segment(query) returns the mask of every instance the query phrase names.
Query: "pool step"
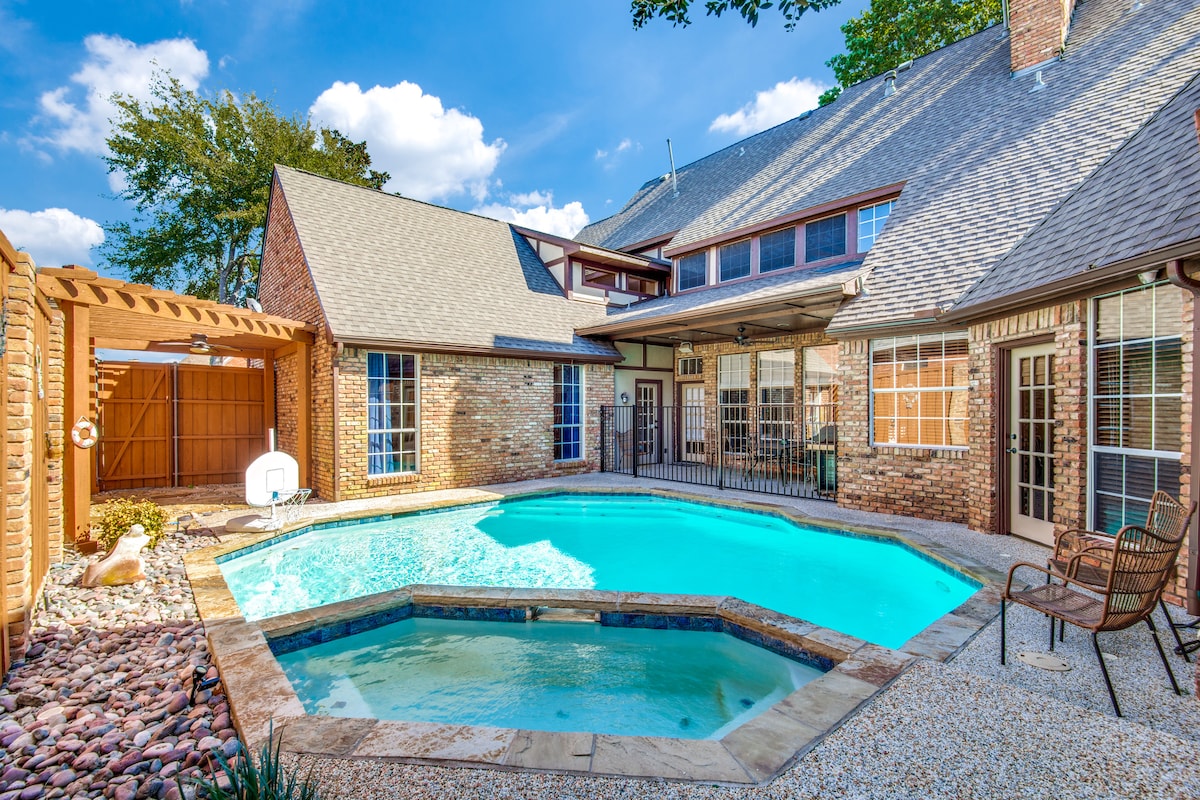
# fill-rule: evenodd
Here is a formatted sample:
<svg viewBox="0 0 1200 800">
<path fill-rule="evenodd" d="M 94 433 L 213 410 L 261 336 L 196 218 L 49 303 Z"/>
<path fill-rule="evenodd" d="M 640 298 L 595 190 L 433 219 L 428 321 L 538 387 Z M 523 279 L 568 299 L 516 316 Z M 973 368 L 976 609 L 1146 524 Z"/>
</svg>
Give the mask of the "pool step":
<svg viewBox="0 0 1200 800">
<path fill-rule="evenodd" d="M 581 609 L 538 607 L 535 612 L 534 617 L 536 621 L 571 622 L 593 623 L 598 621 L 596 611 Z"/>
</svg>

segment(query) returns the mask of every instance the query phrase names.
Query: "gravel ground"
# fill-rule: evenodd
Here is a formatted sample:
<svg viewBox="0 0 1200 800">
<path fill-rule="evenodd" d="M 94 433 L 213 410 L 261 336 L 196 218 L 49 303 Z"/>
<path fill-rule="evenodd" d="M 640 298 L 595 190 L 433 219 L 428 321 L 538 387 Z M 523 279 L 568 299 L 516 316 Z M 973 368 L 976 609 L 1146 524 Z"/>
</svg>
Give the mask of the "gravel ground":
<svg viewBox="0 0 1200 800">
<path fill-rule="evenodd" d="M 309 758 L 290 759 L 320 779 L 328 799 L 443 798 L 822 798 L 928 800 L 968 798 L 1200 798 L 1200 704 L 1193 696 L 1173 696 L 1145 626 L 1101 638 L 1125 718 L 1114 718 L 1087 635 L 1072 629 L 1055 651 L 1073 667 L 1067 672 L 1044 672 L 1014 660 L 1018 651 L 1045 651 L 1048 626 L 1039 614 L 1015 608 L 1009 618 L 1009 665 L 998 664 L 999 622 L 987 626 L 949 665 L 923 661 L 766 787 L 738 789 L 698 785 Z M 194 709 L 183 708 L 192 668 L 210 663 L 180 559 L 183 551 L 211 541 L 169 539 L 147 558 L 147 583 L 112 591 L 74 587 L 83 562 L 53 569 L 47 591 L 48 609 L 38 609 L 32 657 L 12 672 L 0 696 L 0 800 L 46 797 L 177 797 L 173 774 L 195 772 L 205 749 L 237 747 L 222 693 L 202 693 Z M 891 527 L 918 532 L 1000 570 L 1016 560 L 1043 561 L 1045 549 L 1013 538 L 978 535 L 957 526 L 847 511 L 827 503 L 713 491 L 716 496 L 785 503 L 809 514 L 849 524 Z M 577 488 L 629 486 L 631 482 L 612 476 L 583 476 L 567 483 Z M 1193 687 L 1193 667 L 1169 656 L 1184 691 Z M 534 482 L 496 489 L 527 491 L 552 485 Z M 655 483 L 661 487 L 695 491 L 695 487 Z"/>
</svg>

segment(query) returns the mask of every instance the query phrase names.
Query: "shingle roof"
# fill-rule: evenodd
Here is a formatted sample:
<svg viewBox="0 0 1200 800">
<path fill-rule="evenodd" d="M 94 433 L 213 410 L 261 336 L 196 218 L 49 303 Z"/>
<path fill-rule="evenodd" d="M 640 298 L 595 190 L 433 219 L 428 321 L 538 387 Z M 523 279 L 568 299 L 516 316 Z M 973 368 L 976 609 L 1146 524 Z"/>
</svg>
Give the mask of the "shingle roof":
<svg viewBox="0 0 1200 800">
<path fill-rule="evenodd" d="M 576 238 L 615 249 L 678 230 L 670 246 L 676 248 L 901 181 L 905 186 L 885 229 L 866 258 L 867 292 L 841 309 L 830 325 L 833 329 L 911 319 L 913 312 L 950 305 L 1200 68 L 1200 5 L 1194 0 L 1155 0 L 1134 13 L 1128 0 L 1090 0 L 1077 6 L 1068 42 L 1069 57 L 1045 68 L 1045 90 L 1030 93 L 1033 77 L 1010 78 L 1008 40 L 994 27 L 922 58 L 900 75 L 895 95 L 884 98 L 881 78 L 849 87 L 836 102 L 719 151 L 678 171 L 680 197 L 673 198 L 669 179 L 641 188 L 620 213 L 586 228 Z"/>
<path fill-rule="evenodd" d="M 573 330 L 605 319 L 605 307 L 568 299 L 527 242 L 506 223 L 344 183 L 281 166 L 276 170 L 333 337 L 340 340 L 415 343 L 436 347 L 512 351 L 590 358 L 619 356 L 611 344 L 578 337 Z"/>
<path fill-rule="evenodd" d="M 1123 145 L 956 304 L 955 311 L 988 304 L 1009 295 L 1130 259 L 1146 252 L 1200 240 L 1200 144 L 1197 140 L 1195 113 L 1200 107 L 1200 76 L 1196 77 Z"/>
</svg>

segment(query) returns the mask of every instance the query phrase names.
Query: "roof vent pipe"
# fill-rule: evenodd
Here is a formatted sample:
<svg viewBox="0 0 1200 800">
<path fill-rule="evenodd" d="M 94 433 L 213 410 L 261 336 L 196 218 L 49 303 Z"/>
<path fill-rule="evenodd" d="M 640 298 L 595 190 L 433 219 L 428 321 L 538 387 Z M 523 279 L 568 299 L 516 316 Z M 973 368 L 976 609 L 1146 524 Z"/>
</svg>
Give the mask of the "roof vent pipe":
<svg viewBox="0 0 1200 800">
<path fill-rule="evenodd" d="M 892 96 L 896 90 L 895 83 L 897 76 L 896 70 L 893 69 L 888 71 L 884 76 L 885 87 L 884 90 L 884 97 Z"/>
<path fill-rule="evenodd" d="M 1003 26 L 1001 38 L 1007 37 L 1009 31 L 1010 22 L 1009 15 L 1008 0 L 1002 0 L 1002 14 Z"/>
<path fill-rule="evenodd" d="M 679 195 L 676 172 L 673 155 L 673 150 L 671 140 L 669 137 L 667 141 L 670 164 L 673 189 L 673 197 L 678 197 Z"/>
</svg>

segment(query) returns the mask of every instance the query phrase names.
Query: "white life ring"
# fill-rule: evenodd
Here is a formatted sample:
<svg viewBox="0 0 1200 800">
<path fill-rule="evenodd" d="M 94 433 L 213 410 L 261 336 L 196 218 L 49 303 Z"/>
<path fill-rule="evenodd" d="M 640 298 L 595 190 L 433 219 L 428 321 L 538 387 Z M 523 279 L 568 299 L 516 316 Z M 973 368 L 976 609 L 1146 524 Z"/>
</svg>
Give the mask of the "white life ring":
<svg viewBox="0 0 1200 800">
<path fill-rule="evenodd" d="M 85 417 L 81 417 L 71 429 L 71 437 L 74 444 L 78 447 L 86 449 L 93 447 L 98 442 L 98 433 L 96 425 Z"/>
</svg>

